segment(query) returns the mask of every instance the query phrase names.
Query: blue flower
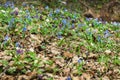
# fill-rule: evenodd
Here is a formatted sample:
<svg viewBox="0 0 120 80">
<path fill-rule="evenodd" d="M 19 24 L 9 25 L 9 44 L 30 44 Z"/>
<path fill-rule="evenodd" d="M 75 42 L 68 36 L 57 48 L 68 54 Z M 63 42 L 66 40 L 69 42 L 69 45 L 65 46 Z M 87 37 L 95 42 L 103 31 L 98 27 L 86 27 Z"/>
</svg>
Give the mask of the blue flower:
<svg viewBox="0 0 120 80">
<path fill-rule="evenodd" d="M 104 37 L 106 38 L 110 36 L 110 34 L 108 30 L 107 29 L 104 33 Z"/>
<path fill-rule="evenodd" d="M 9 4 L 4 4 L 4 8 L 5 6 L 7 9 L 8 5 Z"/>
<path fill-rule="evenodd" d="M 83 24 L 78 24 L 78 26 L 79 28 L 85 25 Z"/>
<path fill-rule="evenodd" d="M 9 7 L 14 8 L 14 3 L 9 1 L 8 1 L 4 4 L 4 8 L 5 6 L 6 8 Z"/>
<path fill-rule="evenodd" d="M 71 27 L 73 30 L 75 27 L 75 25 L 73 23 Z"/>
<path fill-rule="evenodd" d="M 116 26 L 120 25 L 120 23 L 118 22 L 112 22 L 111 21 L 112 25 Z"/>
<path fill-rule="evenodd" d="M 92 20 L 92 18 L 86 18 L 87 22 L 88 21 Z"/>
<path fill-rule="evenodd" d="M 17 49 L 16 52 L 18 54 L 23 54 L 23 50 L 21 49 Z"/>
<path fill-rule="evenodd" d="M 101 36 L 98 36 L 97 39 L 98 42 L 101 42 Z"/>
<path fill-rule="evenodd" d="M 109 32 L 107 29 L 104 33 L 104 34 L 108 34 Z"/>
<path fill-rule="evenodd" d="M 26 7 L 27 5 L 24 1 L 22 4 L 23 7 Z"/>
<path fill-rule="evenodd" d="M 72 79 L 69 75 L 66 80 L 72 80 Z"/>
<path fill-rule="evenodd" d="M 32 5 L 29 6 L 31 7 L 29 8 L 34 9 L 34 6 Z"/>
<path fill-rule="evenodd" d="M 14 20 L 16 19 L 12 18 L 11 21 L 11 23 L 14 23 Z"/>
<path fill-rule="evenodd" d="M 16 47 L 20 47 L 20 43 L 18 42 L 16 42 L 15 45 Z"/>
<path fill-rule="evenodd" d="M 9 21 L 8 25 L 9 27 L 13 27 L 13 26 L 15 19 L 13 18 Z"/>
<path fill-rule="evenodd" d="M 26 16 L 26 19 L 28 19 L 28 21 L 31 21 L 31 17 L 29 12 Z"/>
<path fill-rule="evenodd" d="M 90 36 L 93 34 L 88 27 L 86 30 L 87 35 Z"/>
<path fill-rule="evenodd" d="M 27 31 L 27 28 L 25 27 L 24 26 L 22 30 L 23 32 Z"/>
<path fill-rule="evenodd" d="M 49 8 L 49 6 L 46 6 L 45 9 L 48 10 Z"/>
<path fill-rule="evenodd" d="M 81 59 L 80 60 L 79 58 L 78 63 L 81 63 Z"/>
<path fill-rule="evenodd" d="M 43 27 L 41 23 L 39 26 L 41 29 Z"/>
<path fill-rule="evenodd" d="M 65 7 L 64 11 L 67 12 L 68 11 Z"/>
<path fill-rule="evenodd" d="M 38 77 L 39 80 L 43 80 L 43 75 L 39 74 Z"/>
<path fill-rule="evenodd" d="M 63 19 L 62 22 L 65 26 L 67 24 L 67 20 L 65 19 Z"/>
<path fill-rule="evenodd" d="M 58 35 L 57 38 L 60 39 L 63 37 L 60 35 Z"/>
<path fill-rule="evenodd" d="M 98 22 L 98 18 L 93 19 L 97 22 Z"/>
<path fill-rule="evenodd" d="M 62 24 L 59 24 L 59 28 L 62 28 Z"/>
<path fill-rule="evenodd" d="M 9 40 L 9 36 L 7 34 L 4 39 L 4 41 L 8 41 Z"/>
<path fill-rule="evenodd" d="M 54 18 L 54 20 L 58 20 L 58 18 Z"/>
<path fill-rule="evenodd" d="M 48 16 L 51 17 L 52 17 L 52 12 L 50 12 Z"/>
<path fill-rule="evenodd" d="M 73 15 L 73 18 L 76 19 L 78 17 L 75 15 Z"/>
<path fill-rule="evenodd" d="M 4 4 L 4 7 L 7 7 L 5 8 L 9 7 L 10 3 L 10 1 L 8 1 Z"/>
<path fill-rule="evenodd" d="M 24 11 L 28 14 L 30 14 L 29 11 L 29 10 Z"/>
<path fill-rule="evenodd" d="M 4 44 L 7 43 L 8 39 L 9 41 L 9 36 L 7 34 L 4 38 L 3 44 L 4 42 Z"/>
<path fill-rule="evenodd" d="M 106 21 L 102 21 L 101 20 L 102 24 L 107 24 L 107 22 Z"/>
<path fill-rule="evenodd" d="M 14 7 L 14 3 L 12 2 L 10 6 L 13 10 Z"/>
<path fill-rule="evenodd" d="M 29 10 L 26 10 L 26 20 L 27 18 L 30 22 L 31 20 L 31 16 Z"/>
<path fill-rule="evenodd" d="M 55 13 L 59 13 L 60 11 L 60 9 L 56 9 L 55 12 Z"/>
<path fill-rule="evenodd" d="M 38 19 L 39 17 L 37 13 L 36 15 L 31 18 L 35 18 Z"/>
<path fill-rule="evenodd" d="M 57 34 L 57 38 L 60 39 L 62 38 L 62 32 L 58 32 Z"/>
<path fill-rule="evenodd" d="M 17 17 L 18 14 L 18 11 L 14 11 L 14 13 Z"/>
</svg>

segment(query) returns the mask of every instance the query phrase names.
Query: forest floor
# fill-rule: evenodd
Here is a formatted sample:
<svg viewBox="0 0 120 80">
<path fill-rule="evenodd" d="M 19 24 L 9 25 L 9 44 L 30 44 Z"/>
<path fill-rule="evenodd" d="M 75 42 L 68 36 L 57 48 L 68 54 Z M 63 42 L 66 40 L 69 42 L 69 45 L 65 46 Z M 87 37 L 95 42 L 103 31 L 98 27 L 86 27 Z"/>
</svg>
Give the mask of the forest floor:
<svg viewBox="0 0 120 80">
<path fill-rule="evenodd" d="M 16 6 L 11 2 L 6 2 L 4 5 L 0 4 L 0 80 L 120 80 L 120 26 L 119 22 L 108 22 L 96 19 L 83 17 L 80 12 L 72 11 L 65 8 L 52 8 L 48 6 L 45 6 L 38 9 L 32 5 L 24 3 L 20 7 Z"/>
</svg>

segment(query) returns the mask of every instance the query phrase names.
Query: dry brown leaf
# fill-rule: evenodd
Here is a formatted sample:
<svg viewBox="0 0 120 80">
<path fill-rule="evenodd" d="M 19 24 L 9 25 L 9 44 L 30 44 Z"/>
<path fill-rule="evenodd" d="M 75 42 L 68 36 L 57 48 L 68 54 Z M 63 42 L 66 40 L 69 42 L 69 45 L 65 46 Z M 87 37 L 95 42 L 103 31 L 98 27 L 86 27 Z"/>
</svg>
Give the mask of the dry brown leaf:
<svg viewBox="0 0 120 80">
<path fill-rule="evenodd" d="M 87 51 L 86 47 L 82 46 L 80 48 L 81 53 L 85 53 Z"/>
<path fill-rule="evenodd" d="M 25 54 L 21 54 L 20 56 L 20 60 L 24 60 L 25 56 Z"/>
<path fill-rule="evenodd" d="M 74 56 L 73 53 L 68 52 L 64 52 L 63 55 L 64 57 L 68 58 L 72 58 Z"/>
<path fill-rule="evenodd" d="M 63 70 L 64 74 L 68 76 L 68 75 L 70 72 L 70 68 L 66 68 L 64 69 Z"/>
<path fill-rule="evenodd" d="M 57 80 L 66 80 L 66 77 L 61 77 Z"/>
<path fill-rule="evenodd" d="M 26 74 L 26 77 L 29 79 L 31 79 L 37 75 L 37 71 L 33 70 L 32 72 L 30 71 L 29 70 Z"/>
<path fill-rule="evenodd" d="M 5 55 L 5 53 L 6 51 L 2 52 L 0 52 L 0 58 Z"/>
<path fill-rule="evenodd" d="M 80 80 L 80 78 L 78 77 L 72 77 L 72 80 Z"/>
<path fill-rule="evenodd" d="M 55 60 L 55 63 L 60 66 L 63 67 L 64 65 L 64 63 L 59 60 Z"/>
<path fill-rule="evenodd" d="M 90 74 L 90 77 L 93 77 L 95 75 L 94 71 L 90 70 L 85 70 L 87 71 L 85 72 Z"/>
<path fill-rule="evenodd" d="M 89 54 L 88 58 L 93 58 L 97 57 L 98 54 L 90 53 Z"/>
<path fill-rule="evenodd" d="M 51 69 L 54 69 L 56 66 L 54 63 L 51 67 Z"/>
<path fill-rule="evenodd" d="M 60 53 L 57 48 L 53 47 L 51 47 L 51 52 L 56 55 L 59 54 L 60 54 Z"/>
<path fill-rule="evenodd" d="M 80 80 L 90 80 L 91 76 L 90 78 L 90 74 L 85 73 L 84 72 L 80 78 Z"/>
<path fill-rule="evenodd" d="M 110 54 L 112 52 L 110 50 L 106 50 L 105 52 L 106 54 Z"/>
<path fill-rule="evenodd" d="M 107 71 L 108 68 L 104 65 L 104 63 L 100 65 L 98 65 L 97 64 L 96 69 L 101 72 L 103 72 Z"/>
<path fill-rule="evenodd" d="M 27 72 L 26 75 L 29 76 L 35 76 L 36 75 L 36 71 L 32 71 L 34 72 Z"/>
<path fill-rule="evenodd" d="M 0 76 L 0 80 L 15 80 L 13 76 L 3 75 L 5 76 Z"/>
<path fill-rule="evenodd" d="M 102 80 L 110 80 L 108 76 L 104 76 L 103 78 L 102 76 Z"/>
<path fill-rule="evenodd" d="M 32 39 L 38 42 L 38 43 L 42 42 L 41 37 L 40 39 L 40 35 L 36 35 L 32 34 L 30 35 L 31 39 Z"/>
<path fill-rule="evenodd" d="M 33 49 L 32 47 L 28 49 L 29 51 L 34 52 L 34 47 Z"/>
<path fill-rule="evenodd" d="M 13 66 L 14 65 L 14 61 L 10 61 L 9 64 L 9 66 Z"/>
<path fill-rule="evenodd" d="M 72 72 L 73 76 L 74 75 L 78 74 L 78 70 L 77 69 L 73 69 Z"/>
<path fill-rule="evenodd" d="M 85 58 L 87 58 L 87 55 L 84 53 L 82 53 L 82 57 Z"/>
<path fill-rule="evenodd" d="M 81 80 L 87 80 L 82 76 L 78 79 Z"/>
<path fill-rule="evenodd" d="M 78 56 L 74 56 L 72 59 L 72 63 L 74 64 L 78 62 L 79 58 Z"/>
<path fill-rule="evenodd" d="M 46 73 L 47 76 L 50 77 L 54 77 L 54 75 L 50 73 Z"/>
<path fill-rule="evenodd" d="M 24 75 L 20 75 L 17 80 L 29 80 L 30 78 L 28 76 Z"/>
<path fill-rule="evenodd" d="M 10 56 L 5 56 L 3 57 L 5 60 L 9 60 L 13 58 Z"/>
</svg>

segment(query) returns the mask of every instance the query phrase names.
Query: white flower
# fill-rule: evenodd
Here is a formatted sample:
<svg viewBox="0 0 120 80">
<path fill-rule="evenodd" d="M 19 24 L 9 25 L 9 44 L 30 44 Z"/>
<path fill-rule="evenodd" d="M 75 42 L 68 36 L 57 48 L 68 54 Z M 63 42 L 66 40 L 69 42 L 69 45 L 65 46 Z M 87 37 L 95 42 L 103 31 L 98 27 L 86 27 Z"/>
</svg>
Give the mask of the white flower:
<svg viewBox="0 0 120 80">
<path fill-rule="evenodd" d="M 61 3 L 66 5 L 67 3 L 64 1 L 61 2 Z"/>
<path fill-rule="evenodd" d="M 6 11 L 5 10 L 1 10 L 2 13 L 6 13 Z"/>
<path fill-rule="evenodd" d="M 49 22 L 49 19 L 46 19 L 46 22 Z"/>
</svg>

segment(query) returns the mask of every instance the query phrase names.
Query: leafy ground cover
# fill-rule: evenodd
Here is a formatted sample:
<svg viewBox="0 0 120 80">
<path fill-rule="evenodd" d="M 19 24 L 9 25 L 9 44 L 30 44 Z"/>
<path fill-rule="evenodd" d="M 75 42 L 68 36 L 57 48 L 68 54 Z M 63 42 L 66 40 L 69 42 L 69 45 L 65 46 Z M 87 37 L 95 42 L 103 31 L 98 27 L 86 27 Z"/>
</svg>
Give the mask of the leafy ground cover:
<svg viewBox="0 0 120 80">
<path fill-rule="evenodd" d="M 53 9 L 48 6 L 45 7 L 41 9 L 40 10 L 31 5 L 28 6 L 27 4 L 23 3 L 21 7 L 15 7 L 13 3 L 11 2 L 6 2 L 3 6 L 1 3 L 0 10 L 0 79 L 3 80 L 59 80 L 119 80 L 120 78 L 120 23 L 118 22 L 113 22 L 109 23 L 101 20 L 81 17 L 80 13 L 70 11 L 64 8 L 59 8 Z"/>
</svg>

